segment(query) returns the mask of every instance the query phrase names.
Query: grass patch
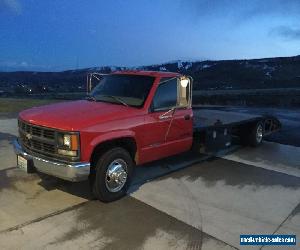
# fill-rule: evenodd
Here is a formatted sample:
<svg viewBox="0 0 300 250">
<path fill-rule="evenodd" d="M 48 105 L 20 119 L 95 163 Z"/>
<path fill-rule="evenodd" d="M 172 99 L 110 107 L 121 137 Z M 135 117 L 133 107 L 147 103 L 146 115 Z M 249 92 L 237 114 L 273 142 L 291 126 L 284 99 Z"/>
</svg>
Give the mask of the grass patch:
<svg viewBox="0 0 300 250">
<path fill-rule="evenodd" d="M 57 100 L 37 99 L 26 99 L 8 98 L 0 98 L 0 112 L 7 113 L 16 113 L 22 111 L 22 110 L 37 106 L 40 106 L 53 103 L 62 102 L 62 100 Z"/>
</svg>

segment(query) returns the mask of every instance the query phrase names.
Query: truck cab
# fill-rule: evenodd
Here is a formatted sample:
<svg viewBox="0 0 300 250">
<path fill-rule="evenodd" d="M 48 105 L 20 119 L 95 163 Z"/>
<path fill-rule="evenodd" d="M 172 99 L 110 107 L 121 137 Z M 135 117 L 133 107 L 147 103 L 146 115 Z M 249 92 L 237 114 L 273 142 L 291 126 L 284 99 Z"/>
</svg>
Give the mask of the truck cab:
<svg viewBox="0 0 300 250">
<path fill-rule="evenodd" d="M 18 118 L 19 132 L 19 138 L 14 143 L 18 166 L 24 169 L 29 173 L 37 171 L 70 181 L 81 181 L 89 179 L 91 190 L 96 198 L 106 202 L 115 200 L 125 195 L 135 166 L 187 151 L 191 148 L 193 141 L 192 79 L 177 73 L 140 71 L 122 71 L 103 76 L 100 81 L 85 100 L 54 104 L 30 109 L 20 113 Z"/>
</svg>

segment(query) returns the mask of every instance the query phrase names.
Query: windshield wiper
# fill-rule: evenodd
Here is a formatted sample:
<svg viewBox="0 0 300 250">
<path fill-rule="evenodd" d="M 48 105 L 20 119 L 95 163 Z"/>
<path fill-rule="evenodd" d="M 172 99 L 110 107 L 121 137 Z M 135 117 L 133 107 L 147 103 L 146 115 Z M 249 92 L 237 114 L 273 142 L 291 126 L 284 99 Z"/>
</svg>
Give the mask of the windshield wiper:
<svg viewBox="0 0 300 250">
<path fill-rule="evenodd" d="M 97 99 L 93 96 L 87 96 L 85 99 L 89 101 L 95 101 L 96 103 Z"/>
<path fill-rule="evenodd" d="M 102 97 L 108 97 L 113 99 L 122 104 L 123 104 L 123 105 L 128 107 L 129 105 L 125 102 L 119 97 L 111 95 L 99 95 Z"/>
</svg>

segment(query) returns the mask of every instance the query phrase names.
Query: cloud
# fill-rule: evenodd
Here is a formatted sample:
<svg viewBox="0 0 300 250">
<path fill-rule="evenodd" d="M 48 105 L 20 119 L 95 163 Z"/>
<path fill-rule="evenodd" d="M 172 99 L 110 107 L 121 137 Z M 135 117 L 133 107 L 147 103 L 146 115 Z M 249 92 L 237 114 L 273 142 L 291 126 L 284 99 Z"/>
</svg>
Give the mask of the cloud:
<svg viewBox="0 0 300 250">
<path fill-rule="evenodd" d="M 48 66 L 31 63 L 27 61 L 10 61 L 0 60 L 0 71 L 29 71 L 33 70 L 42 71 L 50 71 L 57 70 L 57 68 L 49 65 Z"/>
<path fill-rule="evenodd" d="M 235 22 L 242 22 L 257 18 L 264 17 L 285 16 L 283 17 L 292 16 L 300 16 L 300 1 L 298 0 L 252 0 L 251 1 L 239 0 L 234 1 L 230 0 L 192 0 L 188 1 L 180 0 L 181 8 L 187 8 L 191 14 L 192 13 L 200 18 L 207 18 L 207 16 L 211 16 L 220 18 L 224 17 L 230 19 L 231 19 Z"/>
<path fill-rule="evenodd" d="M 254 0 L 249 3 L 243 14 L 245 18 L 257 17 L 258 16 L 275 16 L 273 15 L 282 16 L 287 16 L 291 15 L 293 16 L 297 16 L 299 15 L 300 1 L 298 0 L 268 0 L 262 1 L 258 0 Z"/>
<path fill-rule="evenodd" d="M 270 31 L 270 35 L 274 35 L 277 36 L 290 40 L 300 40 L 300 28 L 291 27 L 287 26 L 280 26 L 275 28 L 274 28 Z"/>
<path fill-rule="evenodd" d="M 32 65 L 25 61 L 6 61 L 2 60 L 0 61 L 0 65 L 3 69 L 3 67 L 12 68 L 26 68 L 32 66 Z"/>
<path fill-rule="evenodd" d="M 20 15 L 22 12 L 22 7 L 21 3 L 17 0 L 0 0 L 0 11 L 1 9 L 6 10 L 8 10 L 13 13 L 17 15 Z"/>
</svg>

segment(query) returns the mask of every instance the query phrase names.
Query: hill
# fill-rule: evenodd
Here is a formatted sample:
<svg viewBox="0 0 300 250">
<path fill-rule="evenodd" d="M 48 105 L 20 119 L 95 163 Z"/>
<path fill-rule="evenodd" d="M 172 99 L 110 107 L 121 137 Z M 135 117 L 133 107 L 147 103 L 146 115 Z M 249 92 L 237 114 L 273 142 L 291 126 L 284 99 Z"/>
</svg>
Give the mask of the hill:
<svg viewBox="0 0 300 250">
<path fill-rule="evenodd" d="M 169 71 L 178 72 L 190 75 L 194 78 L 194 90 L 232 90 L 255 89 L 292 88 L 300 88 L 300 55 L 293 57 L 268 58 L 247 60 L 197 61 L 193 62 L 187 61 L 178 61 L 155 65 L 137 67 L 133 69 Z M 62 92 L 81 92 L 85 91 L 86 77 L 87 73 L 94 72 L 109 73 L 116 70 L 132 69 L 134 68 L 116 67 L 99 67 L 97 68 L 90 68 L 57 72 L 0 72 L 0 94 L 5 92 L 12 93 L 27 93 Z"/>
</svg>

